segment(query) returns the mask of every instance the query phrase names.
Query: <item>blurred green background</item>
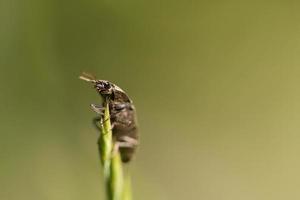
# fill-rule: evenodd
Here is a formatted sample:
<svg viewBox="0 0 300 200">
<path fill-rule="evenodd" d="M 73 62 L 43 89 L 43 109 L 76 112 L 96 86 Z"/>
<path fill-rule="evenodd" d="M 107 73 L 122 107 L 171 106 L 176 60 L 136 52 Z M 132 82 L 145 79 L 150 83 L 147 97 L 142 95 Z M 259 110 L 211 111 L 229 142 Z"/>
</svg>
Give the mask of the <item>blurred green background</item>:
<svg viewBox="0 0 300 200">
<path fill-rule="evenodd" d="M 91 86 L 78 79 L 78 75 L 83 71 L 91 72 L 99 78 L 112 81 L 128 92 L 137 107 L 141 138 L 141 146 L 132 167 L 134 196 L 136 200 L 170 200 L 192 199 L 215 200 L 269 200 L 300 199 L 300 145 L 300 86 L 300 3 L 296 1 L 188 1 L 86 0 L 71 1 L 59 0 L 1 0 L 0 5 L 0 158 L 0 200 L 61 200 L 104 199 L 104 189 L 96 142 L 98 134 L 90 122 L 95 115 L 89 107 L 89 103 L 97 103 L 100 99 Z"/>
</svg>

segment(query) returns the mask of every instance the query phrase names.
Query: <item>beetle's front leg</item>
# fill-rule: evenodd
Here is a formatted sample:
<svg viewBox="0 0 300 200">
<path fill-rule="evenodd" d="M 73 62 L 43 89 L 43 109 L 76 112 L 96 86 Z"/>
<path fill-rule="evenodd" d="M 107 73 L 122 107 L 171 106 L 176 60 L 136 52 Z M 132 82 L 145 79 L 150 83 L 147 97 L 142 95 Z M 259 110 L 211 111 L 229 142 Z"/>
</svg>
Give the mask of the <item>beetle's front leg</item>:
<svg viewBox="0 0 300 200">
<path fill-rule="evenodd" d="M 96 117 L 94 118 L 93 119 L 93 124 L 96 128 L 97 129 L 100 131 L 101 131 L 101 126 L 103 126 L 103 123 L 109 119 L 104 119 L 106 120 L 102 121 L 102 117 Z M 115 123 L 111 122 L 111 129 L 112 131 L 115 125 Z"/>
<path fill-rule="evenodd" d="M 104 112 L 105 108 L 101 105 L 92 104 L 90 105 L 92 109 L 92 110 L 98 114 L 101 114 L 99 115 L 104 116 Z"/>
</svg>

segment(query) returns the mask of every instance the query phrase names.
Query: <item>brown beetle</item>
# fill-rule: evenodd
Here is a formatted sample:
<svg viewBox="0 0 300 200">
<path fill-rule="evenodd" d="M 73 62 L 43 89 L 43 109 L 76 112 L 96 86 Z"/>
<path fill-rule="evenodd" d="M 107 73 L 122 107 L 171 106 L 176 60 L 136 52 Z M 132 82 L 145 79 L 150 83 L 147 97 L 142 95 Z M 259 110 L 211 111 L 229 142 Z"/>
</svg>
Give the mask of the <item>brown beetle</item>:
<svg viewBox="0 0 300 200">
<path fill-rule="evenodd" d="M 94 86 L 100 95 L 107 101 L 109 105 L 110 117 L 114 142 L 114 148 L 120 151 L 122 162 L 129 162 L 132 158 L 138 143 L 138 131 L 137 126 L 136 113 L 135 108 L 132 101 L 124 91 L 120 88 L 114 84 L 106 80 L 98 80 L 94 77 L 88 74 L 84 73 L 79 78 L 86 81 L 94 84 Z M 97 113 L 103 116 L 104 106 L 103 104 L 99 105 L 91 104 L 92 109 Z M 94 123 L 98 128 L 98 123 L 101 118 L 98 117 L 94 119 Z"/>
</svg>

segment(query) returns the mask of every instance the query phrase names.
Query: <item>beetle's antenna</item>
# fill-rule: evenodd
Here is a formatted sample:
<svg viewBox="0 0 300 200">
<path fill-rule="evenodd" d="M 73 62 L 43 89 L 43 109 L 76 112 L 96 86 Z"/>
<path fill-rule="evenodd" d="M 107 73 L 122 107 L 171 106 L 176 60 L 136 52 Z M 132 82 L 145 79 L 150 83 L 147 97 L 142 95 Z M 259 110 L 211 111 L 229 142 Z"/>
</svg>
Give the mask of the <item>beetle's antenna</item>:
<svg viewBox="0 0 300 200">
<path fill-rule="evenodd" d="M 79 76 L 79 79 L 89 82 L 94 83 L 96 83 L 96 79 L 93 75 L 83 72 L 81 76 Z"/>
</svg>

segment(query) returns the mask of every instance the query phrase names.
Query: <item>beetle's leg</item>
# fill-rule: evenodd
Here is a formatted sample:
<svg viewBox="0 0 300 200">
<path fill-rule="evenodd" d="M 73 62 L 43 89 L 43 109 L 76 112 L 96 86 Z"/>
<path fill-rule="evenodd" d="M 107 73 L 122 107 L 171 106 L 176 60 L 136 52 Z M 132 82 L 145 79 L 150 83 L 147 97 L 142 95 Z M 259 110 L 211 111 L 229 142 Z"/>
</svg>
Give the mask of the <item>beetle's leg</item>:
<svg viewBox="0 0 300 200">
<path fill-rule="evenodd" d="M 114 104 L 114 109 L 118 111 L 120 111 L 129 106 L 128 105 L 127 103 L 117 103 L 119 104 Z"/>
<path fill-rule="evenodd" d="M 96 117 L 94 118 L 93 119 L 93 124 L 96 128 L 96 130 L 97 128 L 100 132 L 101 128 L 100 126 L 102 126 L 102 121 L 101 123 L 102 119 L 101 117 Z"/>
<path fill-rule="evenodd" d="M 112 154 L 112 156 L 116 155 L 116 154 L 119 150 L 119 148 L 134 148 L 138 145 L 138 141 L 136 139 L 126 136 L 124 136 L 120 138 L 120 141 L 116 141 L 114 144 Z"/>
<path fill-rule="evenodd" d="M 111 124 L 111 129 L 112 131 L 115 126 L 115 123 L 113 121 Z"/>
<path fill-rule="evenodd" d="M 126 143 L 124 146 L 120 145 L 120 147 L 127 147 L 125 146 L 130 147 L 136 147 L 138 144 L 138 140 L 134 138 L 127 136 L 124 136 L 120 137 L 121 142 L 120 140 L 119 142 L 124 143 Z"/>
<path fill-rule="evenodd" d="M 133 104 L 131 103 L 116 103 L 118 104 L 114 104 L 114 109 L 118 111 L 120 111 L 126 108 L 127 109 L 133 110 L 134 108 Z"/>
<path fill-rule="evenodd" d="M 105 108 L 101 105 L 91 104 L 91 107 L 93 111 L 101 115 L 102 117 L 104 114 L 104 112 Z"/>
<path fill-rule="evenodd" d="M 93 111 L 99 114 L 103 117 L 104 117 L 104 115 L 105 107 L 104 107 L 101 105 L 91 104 L 91 107 Z M 102 122 L 102 124 L 109 120 L 108 117 L 106 120 L 105 118 Z M 110 113 L 110 118 L 113 118 L 114 114 L 112 113 Z"/>
<path fill-rule="evenodd" d="M 109 118 L 105 118 L 107 119 L 104 119 L 102 123 L 103 123 L 109 120 Z M 111 115 L 110 118 L 112 118 Z"/>
<path fill-rule="evenodd" d="M 96 113 L 101 115 L 102 116 L 100 117 L 98 117 L 93 120 L 97 119 L 97 121 L 93 123 L 96 124 L 100 121 L 100 122 L 102 126 L 104 122 L 105 123 L 108 119 L 103 119 L 105 120 L 101 121 L 101 118 L 102 117 L 104 117 L 104 113 L 105 109 L 102 105 L 91 104 L 91 108 L 92 108 L 95 113 L 96 111 Z M 99 130 L 99 127 L 98 128 Z"/>
<path fill-rule="evenodd" d="M 102 122 L 102 118 L 100 117 L 95 117 L 93 120 L 93 124 L 96 128 L 97 129 L 100 131 L 101 131 L 101 127 L 99 126 L 102 126 L 104 122 Z M 115 123 L 111 123 L 111 131 L 112 131 L 115 125 Z M 106 121 L 109 119 L 104 120 Z"/>
</svg>

